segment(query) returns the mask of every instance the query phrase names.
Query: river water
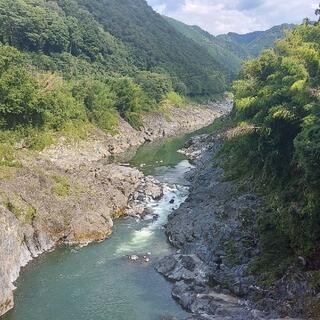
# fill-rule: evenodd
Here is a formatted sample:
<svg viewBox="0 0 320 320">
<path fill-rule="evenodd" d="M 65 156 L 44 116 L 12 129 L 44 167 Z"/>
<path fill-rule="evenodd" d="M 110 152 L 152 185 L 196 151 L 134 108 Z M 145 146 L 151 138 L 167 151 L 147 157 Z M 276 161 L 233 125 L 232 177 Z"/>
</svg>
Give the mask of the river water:
<svg viewBox="0 0 320 320">
<path fill-rule="evenodd" d="M 130 159 L 120 160 L 138 168 L 146 174 L 155 176 L 159 181 L 166 183 L 164 197 L 160 200 L 150 202 L 148 207 L 160 216 L 157 221 L 137 221 L 133 219 L 120 219 L 115 224 L 111 238 L 101 243 L 92 244 L 84 248 L 62 247 L 50 253 L 44 254 L 24 268 L 19 279 L 16 284 L 18 288 L 15 293 L 15 308 L 4 316 L 2 320 L 158 320 L 165 316 L 174 316 L 178 318 L 184 318 L 188 315 L 171 297 L 171 285 L 160 275 L 154 271 L 152 264 L 155 260 L 169 253 L 172 249 L 168 243 L 165 235 L 163 226 L 166 222 L 167 216 L 185 200 L 188 194 L 188 182 L 183 178 L 185 174 L 192 166 L 183 155 L 176 151 L 193 135 L 212 131 L 213 125 L 197 132 L 144 145 Z M 130 262 L 127 257 L 134 254 L 150 254 L 150 262 Z M 174 198 L 174 204 L 169 203 Z"/>
</svg>

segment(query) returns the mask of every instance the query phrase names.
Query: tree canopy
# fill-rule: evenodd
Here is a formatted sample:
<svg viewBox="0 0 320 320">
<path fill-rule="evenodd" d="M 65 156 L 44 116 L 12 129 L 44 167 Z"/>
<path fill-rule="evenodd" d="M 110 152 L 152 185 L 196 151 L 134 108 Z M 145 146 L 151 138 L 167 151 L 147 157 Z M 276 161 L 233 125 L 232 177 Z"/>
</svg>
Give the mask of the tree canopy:
<svg viewBox="0 0 320 320">
<path fill-rule="evenodd" d="M 267 224 L 273 226 L 278 234 L 286 238 L 289 245 L 294 252 L 307 255 L 313 252 L 320 242 L 320 139 L 320 24 L 303 24 L 287 34 L 286 39 L 277 43 L 276 48 L 265 51 L 257 59 L 244 64 L 239 81 L 234 82 L 235 104 L 233 112 L 234 123 L 242 129 L 241 134 L 226 143 L 232 154 L 232 158 L 229 164 L 233 164 L 238 170 L 238 175 L 251 176 L 257 177 L 262 185 L 269 186 L 268 191 L 274 206 L 274 214 L 270 214 L 267 218 Z"/>
</svg>

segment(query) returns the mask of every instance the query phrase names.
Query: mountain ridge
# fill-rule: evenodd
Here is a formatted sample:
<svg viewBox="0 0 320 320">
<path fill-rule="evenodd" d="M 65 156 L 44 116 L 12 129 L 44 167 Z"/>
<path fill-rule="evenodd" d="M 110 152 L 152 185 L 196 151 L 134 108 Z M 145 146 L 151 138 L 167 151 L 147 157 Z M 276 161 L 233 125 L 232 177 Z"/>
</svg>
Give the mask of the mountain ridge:
<svg viewBox="0 0 320 320">
<path fill-rule="evenodd" d="M 231 79 L 236 77 L 241 67 L 241 61 L 256 57 L 265 49 L 274 47 L 274 43 L 285 36 L 286 30 L 293 28 L 295 25 L 285 23 L 271 28 L 264 31 L 256 31 L 244 34 L 240 34 L 233 32 L 216 36 L 213 35 L 196 25 L 188 25 L 180 21 L 174 19 L 170 17 L 164 16 L 167 21 L 180 32 L 184 34 L 188 38 L 196 42 L 207 50 L 210 55 L 216 60 L 217 64 L 221 66 Z"/>
<path fill-rule="evenodd" d="M 184 83 L 187 87 L 189 95 L 193 96 L 210 94 L 210 89 L 217 93 L 222 91 L 225 87 L 224 75 L 220 67 L 204 49 L 196 43 L 188 41 L 180 32 L 178 32 L 157 13 L 143 0 L 135 1 L 95 0 L 91 1 L 85 0 L 77 0 L 77 3 L 83 8 L 89 11 L 101 25 L 115 37 L 119 39 L 128 46 L 133 58 L 134 63 L 138 68 L 146 70 L 163 69 L 170 74 L 173 78 L 176 77 Z"/>
<path fill-rule="evenodd" d="M 286 31 L 291 29 L 295 27 L 295 24 L 284 23 L 283 24 L 277 25 L 263 31 L 255 31 L 243 34 L 236 33 L 234 32 L 230 32 L 224 35 L 218 35 L 217 38 L 222 39 L 228 41 L 232 41 L 238 44 L 244 48 L 248 53 L 248 58 L 252 58 L 257 56 L 265 49 L 269 48 L 273 48 L 276 41 L 285 37 Z"/>
</svg>

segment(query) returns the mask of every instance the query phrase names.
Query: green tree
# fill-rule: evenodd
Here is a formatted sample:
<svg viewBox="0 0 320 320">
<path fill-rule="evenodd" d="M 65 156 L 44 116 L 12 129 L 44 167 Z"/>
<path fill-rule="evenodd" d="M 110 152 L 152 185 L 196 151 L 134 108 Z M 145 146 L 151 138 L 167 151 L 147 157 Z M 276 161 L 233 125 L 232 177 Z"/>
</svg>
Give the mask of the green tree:
<svg viewBox="0 0 320 320">
<path fill-rule="evenodd" d="M 124 119 L 128 120 L 130 124 L 137 128 L 138 128 L 142 125 L 141 120 L 141 113 L 150 109 L 150 102 L 148 98 L 141 88 L 128 78 L 120 78 L 112 81 L 111 87 L 113 91 L 116 95 L 116 99 L 115 106 L 119 113 Z"/>
<path fill-rule="evenodd" d="M 319 147 L 320 127 L 319 123 L 320 115 L 320 96 L 319 92 L 320 78 L 320 51 L 319 42 L 320 24 L 302 24 L 287 35 L 286 39 L 277 43 L 275 50 L 265 51 L 260 57 L 244 64 L 239 80 L 234 83 L 235 105 L 232 113 L 234 122 L 238 129 L 239 135 L 230 140 L 226 145 L 226 149 L 233 153 L 227 168 L 236 168 L 238 176 L 253 176 L 268 189 L 270 202 L 275 206 L 275 214 L 271 214 L 266 218 L 267 224 L 274 227 L 282 239 L 288 239 L 288 247 L 298 254 L 310 254 L 320 242 L 319 232 L 320 228 L 320 196 Z M 261 235 L 265 235 L 262 228 Z"/>
<path fill-rule="evenodd" d="M 135 78 L 135 80 L 137 83 L 144 91 L 149 97 L 152 100 L 156 103 L 159 103 L 164 96 L 169 92 L 173 90 L 172 87 L 172 82 L 170 76 L 165 74 L 153 73 L 145 71 L 140 71 Z"/>
<path fill-rule="evenodd" d="M 319 23 L 320 21 L 320 4 L 317 9 L 316 7 L 315 14 L 317 16 L 319 16 L 318 21 Z"/>
</svg>

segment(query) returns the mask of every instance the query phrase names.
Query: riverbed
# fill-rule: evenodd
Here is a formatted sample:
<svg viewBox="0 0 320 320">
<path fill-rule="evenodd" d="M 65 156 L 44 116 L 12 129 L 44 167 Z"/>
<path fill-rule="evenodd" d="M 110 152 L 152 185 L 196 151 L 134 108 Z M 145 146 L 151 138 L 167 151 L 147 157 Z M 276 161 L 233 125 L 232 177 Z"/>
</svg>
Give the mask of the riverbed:
<svg viewBox="0 0 320 320">
<path fill-rule="evenodd" d="M 188 194 L 188 183 L 185 178 L 185 173 L 191 169 L 192 165 L 185 156 L 177 152 L 191 136 L 212 131 L 213 125 L 194 133 L 146 144 L 137 150 L 134 155 L 115 160 L 135 167 L 147 174 L 153 176 L 165 184 L 163 198 L 148 204 L 149 210 L 159 216 L 157 220 L 140 221 L 130 218 L 119 219 L 115 224 L 112 237 L 101 243 L 95 243 L 83 248 L 63 246 L 50 253 L 44 254 L 24 268 L 19 279 L 16 284 L 17 288 L 15 295 L 15 308 L 0 319 L 7 320 L 112 320 L 155 320 L 167 316 L 174 316 L 180 319 L 186 318 L 187 314 L 171 297 L 171 285 L 153 269 L 153 263 L 173 250 L 168 243 L 164 231 L 164 226 L 167 220 L 167 216 L 185 200 Z M 133 262 L 127 258 L 132 255 L 144 256 L 148 258 Z"/>
</svg>

